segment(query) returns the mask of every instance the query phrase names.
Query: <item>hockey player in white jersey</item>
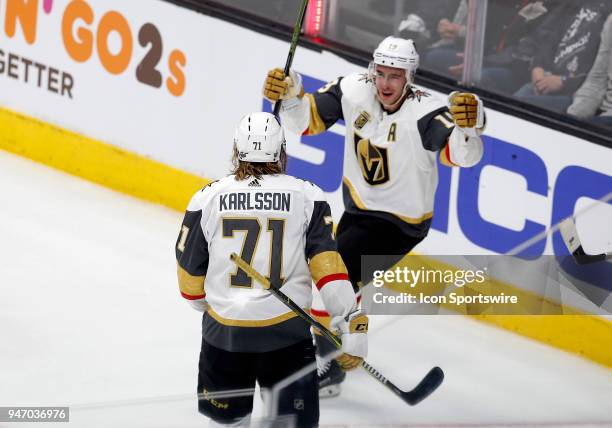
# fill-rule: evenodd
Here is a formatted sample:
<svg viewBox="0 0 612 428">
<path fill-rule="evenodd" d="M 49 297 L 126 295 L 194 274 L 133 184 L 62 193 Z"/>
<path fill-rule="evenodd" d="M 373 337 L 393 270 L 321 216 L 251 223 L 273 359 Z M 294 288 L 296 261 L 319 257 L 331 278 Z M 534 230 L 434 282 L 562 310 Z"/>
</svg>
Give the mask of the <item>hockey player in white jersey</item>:
<svg viewBox="0 0 612 428">
<path fill-rule="evenodd" d="M 304 94 L 300 75 L 292 70 L 287 77 L 279 68 L 269 71 L 264 84 L 264 96 L 272 102 L 282 99 L 280 115 L 283 126 L 298 134 L 313 135 L 323 132 L 340 119 L 344 119 L 346 126 L 344 153 L 343 194 L 345 209 L 337 229 L 338 249 L 347 266 L 351 281 L 356 289 L 369 282 L 369 278 L 361 278 L 361 255 L 396 255 L 386 260 L 393 264 L 420 242 L 428 233 L 433 215 L 434 197 L 437 185 L 437 156 L 444 165 L 470 167 L 480 161 L 483 151 L 480 135 L 484 125 L 483 104 L 475 94 L 453 92 L 446 101 L 413 84 L 420 58 L 412 41 L 388 36 L 375 50 L 367 73 L 354 73 L 337 79 L 311 94 Z M 321 396 L 339 394 L 339 388 L 332 387 L 344 379 L 344 374 L 333 363 L 320 373 Z M 314 304 L 312 312 L 324 322 L 329 313 Z M 391 266 L 377 266 L 378 270 Z M 327 347 L 322 341 L 320 348 Z"/>
<path fill-rule="evenodd" d="M 314 281 L 330 314 L 336 318 L 334 324 L 342 334 L 343 353 L 337 360 L 346 370 L 358 367 L 367 352 L 366 333 L 350 330 L 356 321 L 367 324 L 367 317 L 357 310 L 356 296 L 341 258 L 333 235 L 331 211 L 321 190 L 313 184 L 284 174 L 286 160 L 284 133 L 277 119 L 269 113 L 252 113 L 243 118 L 236 130 L 234 140 L 234 169 L 231 175 L 210 184 L 194 195 L 188 206 L 176 244 L 177 269 L 181 294 L 198 309 L 204 312 L 198 382 L 199 410 L 213 420 L 212 424 L 237 426 L 247 424 L 252 410 L 253 396 L 216 398 L 210 393 L 255 387 L 256 382 L 267 389 L 316 359 L 309 325 L 229 260 L 234 251 L 270 280 L 303 309 L 310 310 Z M 296 415 L 298 426 L 316 426 L 319 418 L 317 372 L 311 372 L 282 391 L 278 413 Z"/>
</svg>

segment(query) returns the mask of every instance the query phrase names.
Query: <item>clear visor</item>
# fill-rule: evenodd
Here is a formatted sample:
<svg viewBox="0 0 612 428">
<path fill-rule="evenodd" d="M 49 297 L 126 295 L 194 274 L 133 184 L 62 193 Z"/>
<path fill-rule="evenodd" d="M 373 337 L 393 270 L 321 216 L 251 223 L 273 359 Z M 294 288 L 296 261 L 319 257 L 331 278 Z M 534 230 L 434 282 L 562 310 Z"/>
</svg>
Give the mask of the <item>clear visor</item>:
<svg viewBox="0 0 612 428">
<path fill-rule="evenodd" d="M 373 83 L 377 82 L 376 81 L 376 66 L 379 65 L 387 66 L 389 65 L 377 63 L 375 59 L 369 63 L 368 68 L 368 74 Z M 414 76 L 416 71 L 416 67 L 405 68 L 403 67 L 395 67 L 393 68 L 404 69 L 407 81 L 407 85 L 411 85 L 414 81 Z"/>
</svg>

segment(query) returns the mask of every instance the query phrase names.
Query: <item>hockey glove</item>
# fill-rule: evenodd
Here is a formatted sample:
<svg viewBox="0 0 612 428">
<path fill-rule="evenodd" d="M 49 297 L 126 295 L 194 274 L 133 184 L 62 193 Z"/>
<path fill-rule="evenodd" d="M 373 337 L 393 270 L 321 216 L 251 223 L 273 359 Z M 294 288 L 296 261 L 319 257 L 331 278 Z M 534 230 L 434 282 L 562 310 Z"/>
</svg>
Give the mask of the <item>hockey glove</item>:
<svg viewBox="0 0 612 428">
<path fill-rule="evenodd" d="M 280 99 L 285 100 L 291 99 L 295 97 L 302 97 L 304 93 L 302 85 L 302 78 L 300 74 L 292 70 L 289 71 L 289 76 L 285 77 L 284 71 L 279 68 L 274 69 L 269 71 L 264 83 L 263 94 L 265 98 L 272 102 L 276 102 Z"/>
<path fill-rule="evenodd" d="M 482 102 L 475 94 L 469 93 L 462 93 L 455 91 L 449 95 L 448 101 L 449 105 L 449 109 L 454 121 L 455 125 L 463 130 L 468 135 L 474 134 L 474 137 L 477 133 L 477 130 L 482 130 L 484 123 L 484 111 Z"/>
<path fill-rule="evenodd" d="M 341 368 L 346 371 L 357 368 L 362 362 L 367 355 L 367 344 L 368 316 L 361 310 L 355 310 L 345 317 L 336 317 L 332 319 L 331 324 L 332 330 L 339 330 L 342 342 L 342 349 L 343 354 L 336 358 Z"/>
</svg>

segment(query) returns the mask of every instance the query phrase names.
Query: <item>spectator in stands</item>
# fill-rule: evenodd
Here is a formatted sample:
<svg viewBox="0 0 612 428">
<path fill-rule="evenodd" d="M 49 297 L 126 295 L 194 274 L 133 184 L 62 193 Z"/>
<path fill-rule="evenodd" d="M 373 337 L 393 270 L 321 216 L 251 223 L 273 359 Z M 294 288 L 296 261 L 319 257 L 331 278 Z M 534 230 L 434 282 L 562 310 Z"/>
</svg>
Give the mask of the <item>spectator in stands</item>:
<svg viewBox="0 0 612 428">
<path fill-rule="evenodd" d="M 593 66 L 583 84 L 574 95 L 572 104 L 568 108 L 567 112 L 572 115 L 582 118 L 584 118 L 593 123 L 605 126 L 612 127 L 612 15 L 609 15 L 607 20 L 604 25 L 601 35 L 601 40 L 598 53 Z"/>
<path fill-rule="evenodd" d="M 467 16 L 467 0 L 414 0 L 404 7 L 410 12 L 400 24 L 398 28 L 400 37 L 413 40 L 417 46 L 424 48 L 429 46 L 439 38 L 436 35 L 436 29 L 439 34 L 442 29 L 444 37 L 450 37 L 450 33 L 457 27 L 457 31 L 463 31 L 463 38 L 465 34 L 465 25 L 465 20 Z M 451 23 L 447 18 L 458 12 L 458 7 L 463 10 L 463 17 L 459 16 L 455 18 L 459 23 Z M 463 3 L 463 7 L 459 6 Z"/>
<path fill-rule="evenodd" d="M 572 95 L 582 83 L 593 63 L 599 42 L 599 35 L 605 18 L 609 13 L 612 6 L 608 0 L 587 0 L 582 2 L 567 2 L 548 16 L 538 34 L 538 46 L 531 69 L 531 82 L 526 84 L 516 92 L 515 96 L 522 100 L 554 111 L 565 112 L 572 101 Z"/>
<path fill-rule="evenodd" d="M 456 9 L 453 16 L 452 21 L 447 18 L 452 15 L 449 14 L 438 21 L 437 26 L 438 40 L 430 45 L 429 49 L 424 52 L 421 62 L 423 68 L 444 75 L 451 75 L 451 68 L 458 65 L 462 65 L 463 61 L 462 56 L 465 41 L 467 20 L 467 0 L 462 0 Z M 410 38 L 410 34 L 403 32 L 399 32 L 403 37 Z"/>
<path fill-rule="evenodd" d="M 535 50 L 535 43 L 533 35 L 550 10 L 554 9 L 560 0 L 529 1 L 525 0 L 491 0 L 488 8 L 485 34 L 484 59 L 480 86 L 494 91 L 512 93 L 518 89 L 529 77 L 529 63 Z M 460 78 L 463 72 L 463 48 L 467 16 L 467 2 L 462 2 L 452 23 L 447 20 L 440 21 L 438 28 L 441 39 L 424 55 L 423 66 L 439 73 Z"/>
<path fill-rule="evenodd" d="M 479 83 L 480 87 L 494 91 L 511 94 L 521 87 L 523 83 L 529 79 L 529 73 L 531 62 L 537 49 L 536 30 L 544 22 L 551 13 L 560 8 L 561 0 L 554 0 L 532 1 L 522 0 L 513 2 L 493 3 L 489 13 L 506 15 L 506 19 L 489 20 L 487 24 L 486 37 L 491 42 L 485 44 L 485 57 L 483 63 L 482 75 Z"/>
</svg>

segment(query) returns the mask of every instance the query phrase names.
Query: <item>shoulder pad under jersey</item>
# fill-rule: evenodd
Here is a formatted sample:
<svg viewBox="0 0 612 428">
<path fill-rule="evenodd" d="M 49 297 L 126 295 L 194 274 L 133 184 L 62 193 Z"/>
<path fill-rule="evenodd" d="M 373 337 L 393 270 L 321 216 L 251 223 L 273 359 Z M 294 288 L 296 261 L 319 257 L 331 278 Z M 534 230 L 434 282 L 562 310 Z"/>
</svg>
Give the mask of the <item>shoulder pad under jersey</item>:
<svg viewBox="0 0 612 428">
<path fill-rule="evenodd" d="M 415 85 L 411 85 L 411 92 L 405 102 L 408 102 L 412 104 L 413 110 L 417 115 L 417 119 L 426 115 L 434 111 L 447 106 L 446 100 L 424 88 Z"/>
<path fill-rule="evenodd" d="M 234 181 L 234 177 L 235 176 L 231 175 L 211 182 L 205 186 L 200 190 L 194 194 L 189 203 L 187 210 L 192 211 L 196 211 L 202 209 L 210 200 L 216 194 L 221 190 L 225 188 L 229 185 Z"/>
<path fill-rule="evenodd" d="M 304 180 L 303 187 L 304 191 L 307 196 L 307 198 L 313 201 L 325 201 L 326 199 L 325 195 L 321 188 L 317 185 L 309 181 Z"/>
<path fill-rule="evenodd" d="M 320 200 L 325 198 L 323 191 L 314 183 L 308 180 L 288 175 L 282 175 L 283 179 L 290 183 L 303 192 L 307 200 Z"/>
<path fill-rule="evenodd" d="M 344 100 L 348 101 L 352 105 L 368 106 L 375 101 L 375 88 L 372 80 L 367 73 L 353 73 L 344 77 L 340 83 Z"/>
</svg>

